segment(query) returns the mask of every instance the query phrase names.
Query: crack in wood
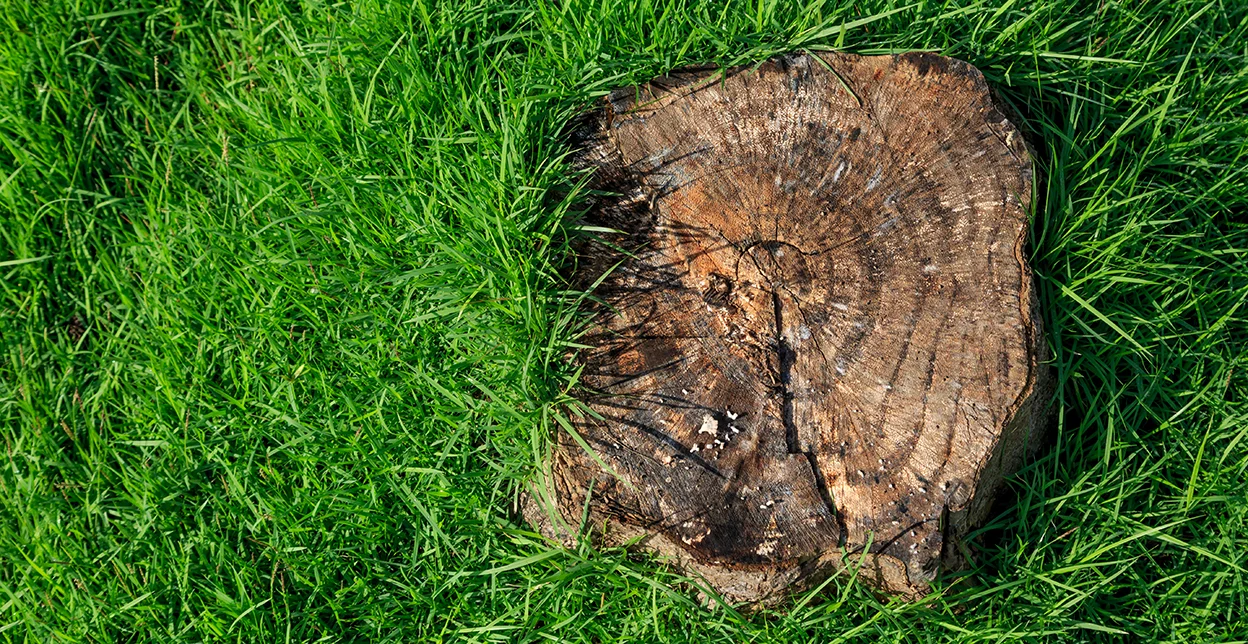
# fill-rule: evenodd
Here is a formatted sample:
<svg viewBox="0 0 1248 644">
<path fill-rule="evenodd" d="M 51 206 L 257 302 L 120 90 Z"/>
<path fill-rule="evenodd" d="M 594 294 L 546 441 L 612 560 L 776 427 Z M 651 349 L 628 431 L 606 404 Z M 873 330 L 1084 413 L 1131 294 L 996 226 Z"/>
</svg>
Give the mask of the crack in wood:
<svg viewBox="0 0 1248 644">
<path fill-rule="evenodd" d="M 775 330 L 774 345 L 777 355 L 779 378 L 779 388 L 782 399 L 782 422 L 785 432 L 785 440 L 788 453 L 801 455 L 805 457 L 811 469 L 815 485 L 830 517 L 836 523 L 838 546 L 844 546 L 846 535 L 843 517 L 837 508 L 820 468 L 815 451 L 808 449 L 802 449 L 798 428 L 794 420 L 792 381 L 792 369 L 796 361 L 796 352 L 784 336 L 783 307 L 781 296 L 773 290 L 772 297 Z"/>
</svg>

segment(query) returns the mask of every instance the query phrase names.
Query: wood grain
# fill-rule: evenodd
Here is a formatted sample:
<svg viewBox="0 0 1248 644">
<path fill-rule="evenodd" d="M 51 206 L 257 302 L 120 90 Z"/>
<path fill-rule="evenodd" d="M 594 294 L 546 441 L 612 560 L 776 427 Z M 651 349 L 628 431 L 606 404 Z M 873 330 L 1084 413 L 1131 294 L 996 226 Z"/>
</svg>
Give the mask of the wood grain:
<svg viewBox="0 0 1248 644">
<path fill-rule="evenodd" d="M 1019 133 L 996 108 L 981 74 L 965 62 L 929 54 L 868 57 L 830 53 L 781 57 L 752 68 L 690 70 L 611 94 L 582 127 L 578 163 L 594 167 L 593 186 L 606 195 L 592 201 L 589 220 L 624 232 L 613 245 L 591 244 L 583 249 L 579 274 L 584 285 L 618 264 L 596 291 L 590 349 L 582 352 L 584 399 L 600 418 L 579 418 L 575 430 L 597 454 L 597 460 L 563 432 L 524 511 L 548 535 L 565 539 L 588 527 L 606 544 L 635 539 L 706 579 L 731 602 L 772 602 L 850 563 L 865 566 L 861 578 L 885 591 L 913 595 L 925 593 L 941 565 L 957 566 L 956 540 L 982 521 L 1004 477 L 1016 469 L 1041 428 L 1049 381 L 1025 246 L 1032 182 L 1031 159 Z"/>
</svg>

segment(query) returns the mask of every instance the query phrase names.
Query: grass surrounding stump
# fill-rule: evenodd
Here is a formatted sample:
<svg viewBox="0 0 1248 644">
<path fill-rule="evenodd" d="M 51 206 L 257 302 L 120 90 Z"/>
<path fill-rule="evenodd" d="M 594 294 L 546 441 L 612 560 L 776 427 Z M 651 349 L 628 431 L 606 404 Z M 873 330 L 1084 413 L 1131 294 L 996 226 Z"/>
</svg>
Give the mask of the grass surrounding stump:
<svg viewBox="0 0 1248 644">
<path fill-rule="evenodd" d="M 1231 641 L 1248 639 L 1248 108 L 1248 7 L 1241 2 L 870 2 L 851 8 L 822 2 L 542 1 L 186 3 L 4 0 L 0 5 L 0 566 L 0 641 L 698 641 L 1124 640 Z M 575 374 L 563 365 L 577 338 L 576 298 L 561 277 L 582 199 L 560 132 L 568 119 L 606 91 L 693 63 L 748 64 L 781 52 L 832 47 L 868 54 L 927 48 L 971 62 L 987 76 L 1035 146 L 1038 173 L 1032 256 L 1060 388 L 1051 443 L 1019 475 L 975 541 L 974 568 L 920 603 L 880 600 L 842 576 L 790 607 L 755 615 L 698 605 L 695 584 L 625 551 L 554 550 L 511 515 L 513 494 L 564 420 Z"/>
</svg>

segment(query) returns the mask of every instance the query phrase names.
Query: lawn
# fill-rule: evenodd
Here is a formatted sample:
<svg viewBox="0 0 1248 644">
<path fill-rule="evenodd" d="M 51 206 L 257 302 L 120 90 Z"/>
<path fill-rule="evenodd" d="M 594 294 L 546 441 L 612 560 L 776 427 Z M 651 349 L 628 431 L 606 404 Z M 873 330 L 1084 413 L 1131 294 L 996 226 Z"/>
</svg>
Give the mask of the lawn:
<svg viewBox="0 0 1248 644">
<path fill-rule="evenodd" d="M 669 642 L 1114 640 L 1241 641 L 1248 639 L 1248 3 L 1238 0 L 849 3 L 537 0 L 426 2 L 0 0 L 0 504 L 0 641 L 644 641 Z M 917 603 L 877 597 L 843 576 L 786 606 L 757 614 L 699 602 L 696 584 L 652 560 L 617 550 L 558 550 L 514 519 L 513 500 L 567 410 L 577 377 L 565 360 L 582 326 L 566 276 L 585 185 L 568 167 L 564 124 L 607 91 L 692 63 L 748 64 L 782 52 L 822 47 L 870 54 L 930 49 L 974 63 L 1016 114 L 1034 149 L 1038 176 L 1031 251 L 1059 384 L 1051 435 L 974 538 L 974 568 Z"/>
</svg>

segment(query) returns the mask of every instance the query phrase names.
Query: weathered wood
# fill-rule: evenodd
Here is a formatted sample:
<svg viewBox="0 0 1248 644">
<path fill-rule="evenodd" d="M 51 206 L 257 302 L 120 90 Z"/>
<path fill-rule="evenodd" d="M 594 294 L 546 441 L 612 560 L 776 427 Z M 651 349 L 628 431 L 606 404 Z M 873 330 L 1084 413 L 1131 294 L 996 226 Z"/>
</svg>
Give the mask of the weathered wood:
<svg viewBox="0 0 1248 644">
<path fill-rule="evenodd" d="M 1041 427 L 1048 379 L 1030 272 L 1024 250 L 1033 177 L 1028 152 L 1017 130 L 994 107 L 981 73 L 964 62 L 929 54 L 869 57 L 830 53 L 782 57 L 755 68 L 689 71 L 611 94 L 587 126 L 580 161 L 595 167 L 595 187 L 615 194 L 592 203 L 591 220 L 627 233 L 616 250 L 595 244 L 584 251 L 580 274 L 589 280 L 622 261 L 595 293 L 602 298 L 583 354 L 585 401 L 601 418 L 580 418 L 575 428 L 613 475 L 564 431 L 524 513 L 548 535 L 565 538 L 588 526 L 607 544 L 642 537 L 641 543 L 705 578 L 731 602 L 772 601 L 846 564 L 864 562 L 860 577 L 886 591 L 914 595 L 926 592 L 942 561 L 957 558 L 954 542 L 982 520 L 1004 477 L 1016 468 Z"/>
</svg>

